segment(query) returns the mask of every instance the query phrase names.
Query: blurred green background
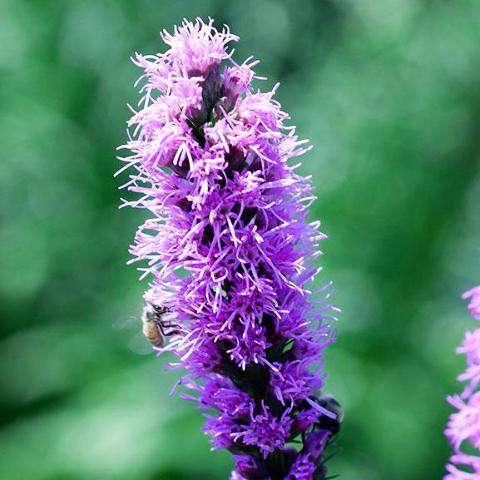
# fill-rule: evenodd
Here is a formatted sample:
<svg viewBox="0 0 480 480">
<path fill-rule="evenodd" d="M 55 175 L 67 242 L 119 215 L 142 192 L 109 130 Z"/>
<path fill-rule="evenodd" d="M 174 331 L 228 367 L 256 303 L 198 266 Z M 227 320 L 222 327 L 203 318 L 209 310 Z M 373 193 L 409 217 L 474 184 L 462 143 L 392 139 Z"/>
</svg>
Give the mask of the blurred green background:
<svg viewBox="0 0 480 480">
<path fill-rule="evenodd" d="M 131 480 L 226 479 L 231 466 L 228 454 L 209 451 L 208 439 L 200 431 L 201 417 L 191 404 L 167 396 L 177 374 L 164 374 L 162 363 L 151 355 L 139 355 L 132 339 L 140 311 L 142 288 L 134 268 L 125 266 L 127 250 L 143 212 L 118 210 L 120 181 L 114 180 L 116 147 L 125 140 L 126 103 L 139 99 L 132 85 L 139 73 L 128 58 L 135 51 L 154 53 L 164 49 L 157 33 L 189 17 L 209 15 L 241 36 L 236 58 L 240 61 L 252 54 L 262 60 L 257 73 L 270 77 L 266 87 L 280 80 L 279 99 L 291 114 L 300 134 L 311 139 L 316 149 L 304 158 L 304 173 L 313 175 L 319 196 L 311 215 L 321 219 L 330 238 L 324 244 L 325 278 L 334 278 L 343 313 L 338 324 L 338 341 L 327 356 L 328 390 L 340 399 L 347 413 L 340 439 L 341 451 L 332 461 L 330 470 L 346 480 L 420 480 L 440 478 L 449 452 L 442 433 L 449 410 L 443 397 L 458 390 L 455 379 L 464 362 L 452 353 L 469 321 L 459 293 L 479 280 L 480 270 L 480 2 L 473 0 L 174 1 L 38 1 L 0 0 L 0 143 L 3 151 L 0 166 L 0 387 L 1 391 L 0 478 L 7 480 L 127 479 Z"/>
</svg>

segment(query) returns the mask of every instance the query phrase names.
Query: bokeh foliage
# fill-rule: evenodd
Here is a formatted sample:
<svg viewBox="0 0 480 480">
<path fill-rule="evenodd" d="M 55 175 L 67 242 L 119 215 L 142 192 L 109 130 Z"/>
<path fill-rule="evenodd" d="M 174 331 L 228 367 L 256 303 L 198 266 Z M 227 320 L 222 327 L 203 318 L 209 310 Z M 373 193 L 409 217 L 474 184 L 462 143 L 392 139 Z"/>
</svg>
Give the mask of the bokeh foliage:
<svg viewBox="0 0 480 480">
<path fill-rule="evenodd" d="M 0 312 L 1 316 L 0 367 L 1 409 L 0 478 L 7 480 L 164 479 L 225 479 L 230 468 L 229 455 L 209 452 L 207 438 L 200 432 L 201 416 L 189 403 L 167 398 L 177 374 L 163 373 L 161 360 L 137 354 L 133 331 L 137 328 L 142 288 L 132 267 L 125 267 L 128 245 L 143 213 L 117 209 L 120 181 L 113 181 L 115 147 L 125 140 L 124 123 L 130 114 L 124 104 L 138 99 L 132 84 L 139 73 L 128 60 L 133 51 L 156 52 L 162 48 L 157 32 L 179 22 L 182 17 L 211 16 L 241 36 L 237 60 L 253 54 L 263 60 L 257 71 L 282 84 L 278 95 L 302 135 L 311 139 L 316 149 L 304 158 L 303 172 L 313 175 L 319 196 L 311 215 L 322 220 L 330 239 L 324 243 L 325 278 L 335 279 L 338 304 L 343 307 L 337 341 L 327 357 L 328 388 L 346 407 L 340 453 L 331 461 L 332 471 L 347 480 L 422 480 L 441 477 L 448 450 L 442 432 L 448 411 L 443 396 L 458 389 L 453 380 L 463 361 L 451 355 L 468 321 L 458 294 L 480 278 L 480 218 L 480 3 L 476 0 L 422 0 L 188 1 L 120 0 L 42 1 L 0 0 L 0 139 L 3 153 L 0 168 Z"/>
</svg>

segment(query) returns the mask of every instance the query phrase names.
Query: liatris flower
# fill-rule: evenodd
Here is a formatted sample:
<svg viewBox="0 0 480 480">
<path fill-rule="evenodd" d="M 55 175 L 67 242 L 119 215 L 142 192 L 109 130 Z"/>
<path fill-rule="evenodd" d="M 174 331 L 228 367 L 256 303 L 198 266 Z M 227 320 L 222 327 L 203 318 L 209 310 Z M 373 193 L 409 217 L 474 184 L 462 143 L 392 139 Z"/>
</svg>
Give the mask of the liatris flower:
<svg viewBox="0 0 480 480">
<path fill-rule="evenodd" d="M 158 332 L 169 336 L 169 343 L 155 342 L 157 352 L 170 351 L 178 358 L 173 365 L 185 368 L 188 373 L 177 383 L 183 387 L 181 395 L 207 411 L 205 430 L 211 437 L 213 448 L 230 450 L 236 463 L 232 479 L 323 479 L 326 474 L 323 452 L 338 431 L 341 412 L 337 402 L 320 394 L 324 382 L 323 357 L 325 349 L 333 340 L 331 321 L 336 308 L 328 304 L 331 293 L 329 283 L 314 294 L 309 288 L 320 269 L 314 265 L 319 254 L 318 242 L 326 236 L 318 231 L 319 222 L 308 223 L 308 208 L 314 199 L 309 179 L 295 173 L 299 165 L 288 163 L 308 150 L 305 140 L 298 140 L 294 127 L 284 125 L 288 117 L 274 97 L 277 87 L 266 93 L 252 90 L 256 62 L 249 59 L 240 65 L 233 62 L 226 45 L 239 39 L 226 28 L 217 32 L 212 23 L 198 19 L 193 23 L 186 21 L 172 35 L 164 31 L 161 36 L 169 48 L 164 54 L 135 56 L 134 62 L 144 70 L 139 108 L 127 124 L 132 130 L 125 148 L 132 152 L 121 171 L 132 168 L 126 188 L 140 197 L 124 204 L 149 210 L 150 216 L 138 231 L 131 252 L 137 260 L 147 261 L 144 274 L 152 279 L 144 299 L 154 308 L 147 311 L 150 336 L 154 312 L 169 312 L 168 329 L 158 313 Z"/>
<path fill-rule="evenodd" d="M 472 332 L 466 332 L 462 345 L 455 351 L 459 354 L 466 354 L 467 371 L 458 377 L 458 381 L 468 382 L 462 393 L 448 398 L 449 403 L 458 410 L 451 415 L 445 432 L 454 450 L 447 468 L 448 473 L 444 480 L 480 480 L 480 456 L 471 454 L 472 450 L 480 451 L 480 392 L 477 388 L 480 381 L 480 327 Z M 470 298 L 469 309 L 472 316 L 475 320 L 480 320 L 480 285 L 463 294 L 464 299 Z M 465 453 L 465 443 L 470 444 Z"/>
</svg>

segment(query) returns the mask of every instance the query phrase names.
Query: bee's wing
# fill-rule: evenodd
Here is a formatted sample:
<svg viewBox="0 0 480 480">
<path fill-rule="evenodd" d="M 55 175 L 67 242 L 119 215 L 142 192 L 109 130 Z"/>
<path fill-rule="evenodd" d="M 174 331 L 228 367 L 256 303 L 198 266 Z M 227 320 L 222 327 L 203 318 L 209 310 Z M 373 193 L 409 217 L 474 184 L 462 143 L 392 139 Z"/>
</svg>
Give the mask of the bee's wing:
<svg viewBox="0 0 480 480">
<path fill-rule="evenodd" d="M 133 352 L 140 355 L 147 355 L 152 353 L 153 349 L 150 343 L 144 336 L 141 331 L 141 326 L 142 325 L 138 326 L 140 330 L 132 336 L 130 338 L 128 342 L 128 348 Z"/>
<path fill-rule="evenodd" d="M 153 349 L 150 343 L 144 336 L 142 332 L 142 322 L 139 316 L 132 315 L 127 317 L 119 319 L 113 324 L 114 328 L 120 330 L 123 338 L 124 338 L 129 350 L 140 355 L 146 355 L 152 353 Z"/>
<path fill-rule="evenodd" d="M 141 323 L 138 316 L 132 315 L 130 315 L 125 317 L 121 317 L 115 320 L 112 324 L 113 328 L 116 330 L 130 330 L 132 331 L 138 327 L 138 324 Z"/>
</svg>

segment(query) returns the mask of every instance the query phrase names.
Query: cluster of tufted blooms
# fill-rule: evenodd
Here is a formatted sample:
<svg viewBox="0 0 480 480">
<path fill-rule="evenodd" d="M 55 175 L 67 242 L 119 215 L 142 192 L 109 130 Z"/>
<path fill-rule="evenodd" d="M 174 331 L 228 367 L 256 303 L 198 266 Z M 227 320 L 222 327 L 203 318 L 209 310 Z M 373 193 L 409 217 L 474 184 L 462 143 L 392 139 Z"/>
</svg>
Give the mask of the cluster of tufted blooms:
<svg viewBox="0 0 480 480">
<path fill-rule="evenodd" d="M 458 381 L 467 382 L 466 386 L 461 394 L 449 397 L 449 402 L 457 411 L 451 415 L 445 432 L 454 450 L 454 454 L 450 457 L 450 462 L 447 466 L 447 474 L 444 480 L 478 480 L 480 476 L 480 456 L 465 452 L 464 444 L 469 443 L 470 450 L 480 451 L 480 392 L 477 387 L 480 381 L 480 327 L 471 332 L 466 332 L 462 345 L 455 352 L 466 355 L 467 371 L 458 377 Z M 468 307 L 473 318 L 480 321 L 480 285 L 463 294 L 463 299 L 470 299 Z"/>
<path fill-rule="evenodd" d="M 135 56 L 134 62 L 143 69 L 140 106 L 129 122 L 129 142 L 122 147 L 131 151 L 120 171 L 130 169 L 129 181 L 123 186 L 138 195 L 135 200 L 124 200 L 125 205 L 149 210 L 151 216 L 139 228 L 131 251 L 135 259 L 146 262 L 143 275 L 152 278 L 145 301 L 168 308 L 178 323 L 167 345 L 158 352 L 171 351 L 178 360 L 173 364 L 185 368 L 188 373 L 179 380 L 183 397 L 193 400 L 207 412 L 205 431 L 211 436 L 213 448 L 226 448 L 233 454 L 236 466 L 232 479 L 323 479 L 326 473 L 323 452 L 339 428 L 339 404 L 320 395 L 324 380 L 323 357 L 326 346 L 334 340 L 331 324 L 337 309 L 330 304 L 330 283 L 313 292 L 309 289 L 317 272 L 318 242 L 326 236 L 318 231 L 319 222 L 308 222 L 308 208 L 314 199 L 309 179 L 295 173 L 299 165 L 288 162 L 307 151 L 306 141 L 297 139 L 294 127 L 284 125 L 288 117 L 274 97 L 277 86 L 267 93 L 252 90 L 255 60 L 236 65 L 226 44 L 239 39 L 225 27 L 219 32 L 211 20 L 206 23 L 199 19 L 194 22 L 185 21 L 170 34 L 164 31 L 161 36 L 169 48 L 164 54 Z"/>
</svg>

